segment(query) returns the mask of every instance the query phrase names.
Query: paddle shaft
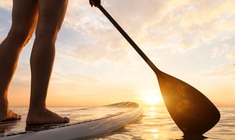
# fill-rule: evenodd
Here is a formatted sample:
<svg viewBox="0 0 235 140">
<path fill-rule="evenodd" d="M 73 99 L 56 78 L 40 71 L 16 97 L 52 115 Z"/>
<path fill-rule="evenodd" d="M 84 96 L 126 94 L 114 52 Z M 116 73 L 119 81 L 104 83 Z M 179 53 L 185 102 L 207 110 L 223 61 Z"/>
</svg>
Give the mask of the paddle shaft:
<svg viewBox="0 0 235 140">
<path fill-rule="evenodd" d="M 153 63 L 145 54 L 138 46 L 130 37 L 122 28 L 112 17 L 102 6 L 103 5 L 99 5 L 97 6 L 101 11 L 109 20 L 116 28 L 123 36 L 131 45 L 137 52 L 145 61 L 151 68 L 154 72 L 160 71 L 159 70 Z"/>
</svg>

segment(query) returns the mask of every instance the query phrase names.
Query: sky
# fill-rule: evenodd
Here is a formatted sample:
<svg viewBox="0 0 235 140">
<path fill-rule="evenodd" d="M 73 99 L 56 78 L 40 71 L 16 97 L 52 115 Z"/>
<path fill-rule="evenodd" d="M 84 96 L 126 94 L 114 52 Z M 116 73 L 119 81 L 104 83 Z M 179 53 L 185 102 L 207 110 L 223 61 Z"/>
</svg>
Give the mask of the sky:
<svg viewBox="0 0 235 140">
<path fill-rule="evenodd" d="M 103 0 L 102 5 L 117 21 L 147 55 L 159 69 L 188 83 L 199 90 L 213 102 L 217 106 L 235 106 L 235 0 L 199 0 L 195 1 L 191 0 L 127 0 Z M 133 101 L 142 104 L 162 104 L 162 99 L 157 79 L 154 73 L 135 51 L 97 8 L 91 8 L 87 0 L 69 0 L 68 8 L 64 22 L 56 43 L 56 55 L 54 67 L 48 91 L 47 102 L 47 106 L 87 106 L 102 105 L 116 102 L 127 101 Z M 30 94 L 30 69 L 29 60 L 34 38 L 33 36 L 31 40 L 23 50 L 20 57 L 17 70 L 13 78 L 9 91 L 9 101 L 11 106 L 28 106 Z M 7 34 L 11 24 L 11 15 L 12 1 L 4 0 L 0 0 L 0 42 L 3 41 Z"/>
</svg>

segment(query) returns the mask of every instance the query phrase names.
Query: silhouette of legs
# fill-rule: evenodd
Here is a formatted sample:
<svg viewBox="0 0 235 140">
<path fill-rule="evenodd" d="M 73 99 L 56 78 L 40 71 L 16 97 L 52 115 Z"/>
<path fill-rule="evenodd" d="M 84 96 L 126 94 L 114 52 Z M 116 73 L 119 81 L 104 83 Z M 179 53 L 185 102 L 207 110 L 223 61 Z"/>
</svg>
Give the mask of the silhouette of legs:
<svg viewBox="0 0 235 140">
<path fill-rule="evenodd" d="M 46 103 L 45 103 L 47 92 L 48 85 L 53 65 L 55 53 L 55 42 L 59 31 L 62 24 L 66 9 L 68 0 L 39 0 L 39 13 L 38 24 L 36 30 L 36 37 L 31 55 L 31 77 L 32 75 L 31 84 L 31 90 L 30 107 L 27 120 L 27 125 L 34 124 L 43 124 L 50 123 L 67 122 L 70 120 L 67 118 L 63 118 L 52 112 L 46 109 Z"/>
<path fill-rule="evenodd" d="M 13 0 L 12 21 L 12 25 L 10 30 L 5 40 L 1 43 L 0 48 L 0 116 L 0 121 L 16 119 L 20 119 L 20 116 L 16 114 L 9 109 L 8 98 L 8 90 L 11 80 L 16 68 L 18 61 L 19 55 L 22 49 L 27 43 L 36 28 L 36 37 L 34 43 L 30 61 L 31 67 L 31 90 L 30 107 L 27 120 L 27 124 L 30 125 L 52 123 L 64 123 L 69 121 L 69 118 L 64 118 L 46 109 L 46 105 L 45 103 L 47 92 L 48 85 L 53 65 L 54 58 L 55 52 L 55 42 L 63 20 L 67 6 L 68 0 L 20 0 Z"/>
<path fill-rule="evenodd" d="M 9 111 L 9 107 L 7 98 L 9 85 L 16 68 L 18 62 L 18 58 L 21 51 L 31 37 L 37 22 L 36 16 L 37 14 L 36 6 L 37 6 L 35 1 L 27 0 L 28 1 L 26 5 L 25 4 L 26 0 L 25 2 L 21 2 L 17 0 L 14 0 L 14 3 L 12 13 L 12 23 L 11 28 L 5 40 L 1 43 L 0 48 L 0 102 L 0 121 L 11 119 L 18 119 L 21 117 L 10 110 Z"/>
</svg>

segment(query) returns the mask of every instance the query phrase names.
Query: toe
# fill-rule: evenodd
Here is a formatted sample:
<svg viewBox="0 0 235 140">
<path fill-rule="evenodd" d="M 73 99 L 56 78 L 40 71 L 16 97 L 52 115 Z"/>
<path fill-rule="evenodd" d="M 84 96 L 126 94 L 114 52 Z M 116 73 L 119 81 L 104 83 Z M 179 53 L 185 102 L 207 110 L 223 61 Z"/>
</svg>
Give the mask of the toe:
<svg viewBox="0 0 235 140">
<path fill-rule="evenodd" d="M 20 120 L 21 119 L 21 115 L 19 115 L 10 110 L 9 110 L 5 118 L 5 119 L 2 120 L 2 122 L 13 121 Z"/>
<path fill-rule="evenodd" d="M 63 120 L 64 123 L 69 123 L 70 121 L 71 120 L 67 117 L 65 117 L 63 118 L 64 122 Z"/>
</svg>

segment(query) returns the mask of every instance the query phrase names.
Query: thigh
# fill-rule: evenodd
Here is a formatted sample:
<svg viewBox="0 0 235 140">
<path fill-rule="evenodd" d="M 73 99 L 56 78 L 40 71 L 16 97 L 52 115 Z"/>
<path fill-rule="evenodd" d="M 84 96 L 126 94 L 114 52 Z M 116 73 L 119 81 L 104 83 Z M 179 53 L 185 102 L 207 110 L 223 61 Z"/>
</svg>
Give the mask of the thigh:
<svg viewBox="0 0 235 140">
<path fill-rule="evenodd" d="M 12 18 L 12 30 L 17 31 L 19 32 L 29 34 L 27 33 L 32 33 L 37 23 L 37 11 L 38 13 L 37 6 L 37 0 L 13 0 Z"/>
<path fill-rule="evenodd" d="M 38 18 L 37 33 L 35 34 L 39 35 L 43 34 L 43 36 L 45 35 L 50 35 L 55 36 L 60 29 L 61 26 L 66 12 L 68 1 L 69 0 L 38 0 L 39 17 Z M 46 31 L 46 34 L 45 33 Z"/>
</svg>

